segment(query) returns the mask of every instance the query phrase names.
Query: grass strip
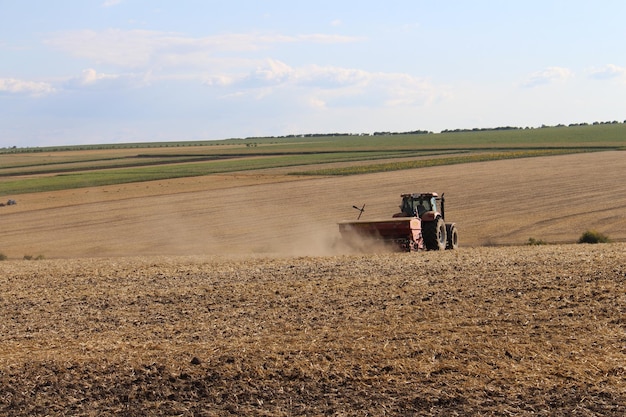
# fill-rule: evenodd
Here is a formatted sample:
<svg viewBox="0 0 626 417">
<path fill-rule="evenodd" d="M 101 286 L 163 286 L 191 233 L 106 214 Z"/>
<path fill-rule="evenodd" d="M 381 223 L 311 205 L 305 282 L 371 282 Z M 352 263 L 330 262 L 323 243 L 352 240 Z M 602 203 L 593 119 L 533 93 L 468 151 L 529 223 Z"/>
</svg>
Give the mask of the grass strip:
<svg viewBox="0 0 626 417">
<path fill-rule="evenodd" d="M 344 162 L 390 158 L 429 156 L 441 154 L 441 152 L 430 152 L 382 151 L 380 152 L 344 152 L 317 154 L 288 155 L 268 157 L 237 158 L 197 162 L 175 163 L 167 165 L 151 165 L 150 161 L 146 160 L 146 166 L 103 169 L 86 171 L 79 169 L 69 172 L 58 171 L 56 175 L 0 181 L 0 196 L 100 186 L 200 176 L 222 173 L 304 165 L 312 165 L 322 163 Z"/>
<path fill-rule="evenodd" d="M 293 175 L 330 176 L 353 175 L 392 171 L 459 164 L 500 160 L 526 158 L 544 156 L 549 156 L 598 151 L 595 149 L 580 149 L 565 148 L 561 149 L 550 149 L 484 153 L 474 154 L 408 161 L 401 161 L 376 164 L 369 164 L 357 166 L 332 168 L 295 172 L 289 173 Z"/>
</svg>

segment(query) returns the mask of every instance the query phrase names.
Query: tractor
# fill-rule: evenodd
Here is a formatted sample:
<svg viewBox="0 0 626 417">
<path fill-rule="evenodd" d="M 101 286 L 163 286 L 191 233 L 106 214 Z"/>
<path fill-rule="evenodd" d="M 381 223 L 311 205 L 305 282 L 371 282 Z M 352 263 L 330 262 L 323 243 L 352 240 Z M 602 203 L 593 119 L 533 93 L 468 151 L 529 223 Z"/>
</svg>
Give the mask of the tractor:
<svg viewBox="0 0 626 417">
<path fill-rule="evenodd" d="M 356 235 L 366 236 L 388 243 L 402 251 L 412 252 L 422 250 L 458 249 L 458 235 L 456 223 L 445 223 L 445 199 L 443 193 L 440 198 L 437 193 L 432 192 L 428 193 L 401 194 L 400 212 L 393 215 L 391 219 L 373 220 L 359 220 L 364 210 L 363 206 L 358 220 L 339 222 L 339 230 L 343 238 L 352 238 Z"/>
</svg>

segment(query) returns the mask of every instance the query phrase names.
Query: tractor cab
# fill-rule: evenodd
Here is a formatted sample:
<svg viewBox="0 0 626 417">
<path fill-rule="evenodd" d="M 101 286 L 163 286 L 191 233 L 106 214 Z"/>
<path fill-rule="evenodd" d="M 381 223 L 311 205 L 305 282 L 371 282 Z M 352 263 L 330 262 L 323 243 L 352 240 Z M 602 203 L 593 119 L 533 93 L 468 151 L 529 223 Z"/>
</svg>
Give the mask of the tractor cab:
<svg viewBox="0 0 626 417">
<path fill-rule="evenodd" d="M 443 201 L 443 197 L 439 198 L 437 193 L 414 193 L 412 194 L 405 194 L 401 195 L 402 199 L 402 202 L 400 206 L 401 213 L 397 213 L 394 217 L 418 217 L 421 219 L 425 220 L 425 215 L 431 220 L 441 213 L 438 208 L 438 200 Z M 443 213 L 440 214 L 443 218 Z"/>
</svg>

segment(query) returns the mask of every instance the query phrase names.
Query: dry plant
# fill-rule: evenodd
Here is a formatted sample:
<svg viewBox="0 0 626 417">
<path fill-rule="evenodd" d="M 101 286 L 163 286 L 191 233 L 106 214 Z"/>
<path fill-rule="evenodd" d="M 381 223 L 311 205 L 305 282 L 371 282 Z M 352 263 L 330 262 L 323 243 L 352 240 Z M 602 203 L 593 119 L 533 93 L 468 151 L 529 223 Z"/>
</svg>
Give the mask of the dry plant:
<svg viewBox="0 0 626 417">
<path fill-rule="evenodd" d="M 165 257 L 45 260 L 39 262 L 7 261 L 0 263 L 0 308 L 2 336 L 0 343 L 0 414 L 18 416 L 70 415 L 285 416 L 445 415 L 624 416 L 626 412 L 626 245 L 617 243 L 602 245 L 561 245 L 476 248 L 415 254 L 393 253 L 316 257 Z"/>
</svg>

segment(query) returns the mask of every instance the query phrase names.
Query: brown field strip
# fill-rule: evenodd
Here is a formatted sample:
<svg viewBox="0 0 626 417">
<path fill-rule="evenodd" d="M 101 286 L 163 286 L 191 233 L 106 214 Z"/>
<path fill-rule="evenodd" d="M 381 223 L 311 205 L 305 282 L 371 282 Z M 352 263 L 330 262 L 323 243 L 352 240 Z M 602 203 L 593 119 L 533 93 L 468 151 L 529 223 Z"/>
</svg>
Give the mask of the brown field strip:
<svg viewBox="0 0 626 417">
<path fill-rule="evenodd" d="M 366 204 L 364 219 L 386 217 L 396 212 L 400 194 L 406 192 L 431 191 L 445 192 L 447 199 L 447 220 L 457 222 L 462 246 L 522 244 L 532 238 L 553 243 L 575 242 L 585 230 L 595 229 L 618 241 L 626 240 L 626 158 L 624 152 L 615 151 L 477 163 L 353 176 L 325 178 L 306 178 L 283 175 L 284 171 L 267 170 L 242 174 L 230 174 L 45 193 L 19 195 L 15 206 L 0 207 L 0 227 L 3 232 L 0 252 L 12 258 L 42 255 L 48 258 L 67 257 L 245 253 L 283 253 L 301 255 L 333 254 L 332 244 L 337 237 L 336 221 L 356 218 L 357 213 L 351 206 Z"/>
<path fill-rule="evenodd" d="M 462 248 L 458 251 L 314 257 L 138 257 L 0 262 L 0 414 L 15 416 L 167 416 L 284 416 L 443 415 L 622 416 L 626 414 L 626 243 L 613 244 Z"/>
</svg>

